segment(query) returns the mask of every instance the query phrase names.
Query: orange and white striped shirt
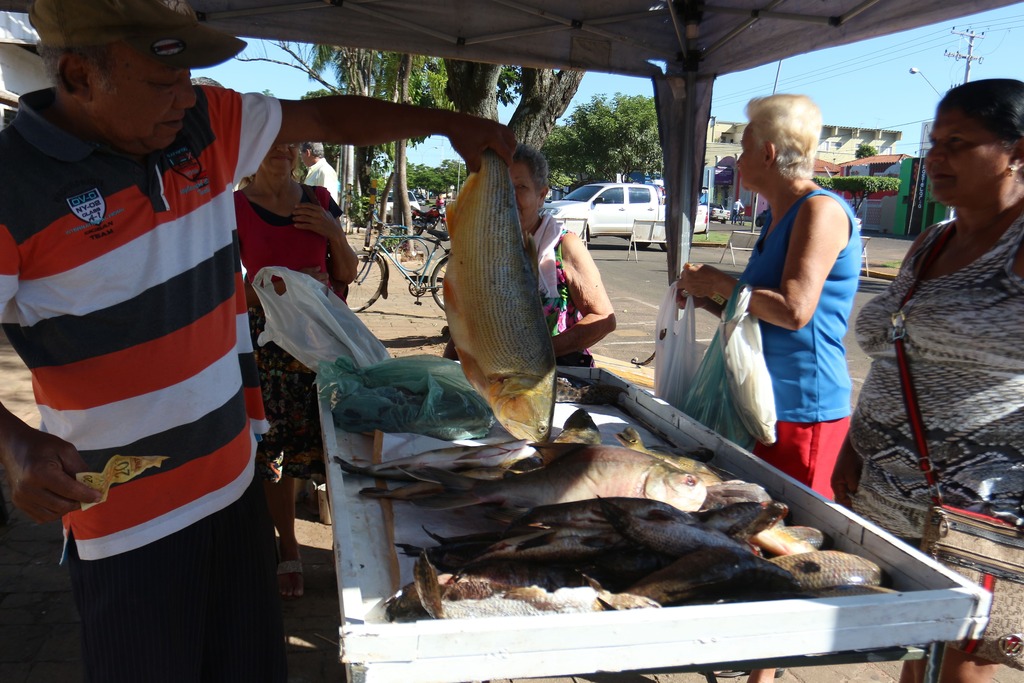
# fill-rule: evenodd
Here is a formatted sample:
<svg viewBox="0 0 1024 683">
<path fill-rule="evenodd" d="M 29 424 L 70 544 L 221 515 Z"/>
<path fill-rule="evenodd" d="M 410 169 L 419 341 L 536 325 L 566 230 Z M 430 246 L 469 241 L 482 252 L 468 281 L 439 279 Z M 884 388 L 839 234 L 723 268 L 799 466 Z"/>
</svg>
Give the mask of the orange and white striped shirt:
<svg viewBox="0 0 1024 683">
<path fill-rule="evenodd" d="M 79 139 L 49 123 L 38 113 L 52 102 L 52 90 L 25 95 L 14 124 L 0 132 L 0 186 L 7 188 L 0 209 L 0 319 L 11 343 L 31 371 L 35 396 L 42 418 L 41 429 L 74 444 L 92 471 L 100 471 L 112 455 L 167 456 L 162 466 L 112 488 L 105 503 L 64 516 L 65 533 L 73 533 L 81 557 L 89 561 L 129 551 L 173 533 L 237 500 L 252 480 L 255 438 L 266 426 L 248 329 L 236 237 L 232 189 L 239 179 L 255 171 L 280 129 L 280 106 L 276 99 L 215 88 L 197 88 L 198 104 L 187 114 L 184 128 L 171 147 L 149 156 L 144 164 Z"/>
</svg>

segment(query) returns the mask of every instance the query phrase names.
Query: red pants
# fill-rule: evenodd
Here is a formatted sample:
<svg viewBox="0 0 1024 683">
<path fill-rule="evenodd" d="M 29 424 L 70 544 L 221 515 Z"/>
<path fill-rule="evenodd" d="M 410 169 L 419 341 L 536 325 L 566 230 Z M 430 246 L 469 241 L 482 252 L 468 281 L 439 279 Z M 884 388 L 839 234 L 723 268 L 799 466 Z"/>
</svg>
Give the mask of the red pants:
<svg viewBox="0 0 1024 683">
<path fill-rule="evenodd" d="M 769 447 L 758 442 L 752 452 L 771 465 L 806 485 L 829 500 L 833 499 L 830 478 L 848 429 L 850 418 L 846 417 L 831 421 L 814 423 L 776 422 L 776 442 Z"/>
</svg>

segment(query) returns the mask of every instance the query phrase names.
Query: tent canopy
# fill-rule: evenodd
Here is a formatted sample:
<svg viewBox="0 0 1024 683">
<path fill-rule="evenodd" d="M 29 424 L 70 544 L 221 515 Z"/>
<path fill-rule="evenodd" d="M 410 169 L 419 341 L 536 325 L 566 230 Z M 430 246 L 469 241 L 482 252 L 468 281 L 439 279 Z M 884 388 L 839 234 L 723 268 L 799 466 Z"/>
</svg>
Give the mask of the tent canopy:
<svg viewBox="0 0 1024 683">
<path fill-rule="evenodd" d="M 845 44 L 1012 4 L 1014 0 L 653 0 L 189 0 L 203 21 L 237 36 L 337 45 L 420 54 L 474 61 L 558 69 L 569 68 L 648 77 L 653 79 L 665 160 L 670 278 L 688 255 L 693 216 L 699 189 L 713 78 L 822 48 Z M 25 12 L 30 0 L 0 0 L 0 9 Z"/>
</svg>

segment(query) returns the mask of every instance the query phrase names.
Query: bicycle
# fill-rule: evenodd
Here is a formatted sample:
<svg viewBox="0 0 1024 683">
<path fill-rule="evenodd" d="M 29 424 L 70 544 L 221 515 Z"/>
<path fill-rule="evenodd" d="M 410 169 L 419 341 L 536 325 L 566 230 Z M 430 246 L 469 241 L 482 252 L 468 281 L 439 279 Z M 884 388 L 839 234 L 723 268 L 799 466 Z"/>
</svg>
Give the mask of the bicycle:
<svg viewBox="0 0 1024 683">
<path fill-rule="evenodd" d="M 375 215 L 373 227 L 367 232 L 362 252 L 358 254 L 359 265 L 355 279 L 348 287 L 347 303 L 354 312 L 366 310 L 382 296 L 386 299 L 388 295 L 388 286 L 392 264 L 407 282 L 409 292 L 416 300 L 416 305 L 422 305 L 420 298 L 429 293 L 441 310 L 445 311 L 443 285 L 450 250 L 442 242 L 446 235 L 430 229 L 414 235 L 408 227 L 399 225 L 387 225 L 380 222 Z"/>
</svg>

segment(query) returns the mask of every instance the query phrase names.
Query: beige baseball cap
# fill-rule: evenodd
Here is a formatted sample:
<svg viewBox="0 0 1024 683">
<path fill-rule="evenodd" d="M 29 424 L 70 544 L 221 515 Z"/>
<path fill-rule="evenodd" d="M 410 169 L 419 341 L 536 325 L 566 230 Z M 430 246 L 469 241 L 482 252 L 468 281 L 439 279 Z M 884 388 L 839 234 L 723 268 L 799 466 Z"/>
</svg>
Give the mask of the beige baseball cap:
<svg viewBox="0 0 1024 683">
<path fill-rule="evenodd" d="M 206 67 L 223 62 L 240 52 L 246 45 L 244 41 L 200 24 L 195 12 L 185 0 L 35 0 L 30 7 L 30 21 L 38 33 L 42 45 L 67 48 L 103 45 L 122 40 L 140 52 L 169 66 L 180 68 Z"/>
</svg>

